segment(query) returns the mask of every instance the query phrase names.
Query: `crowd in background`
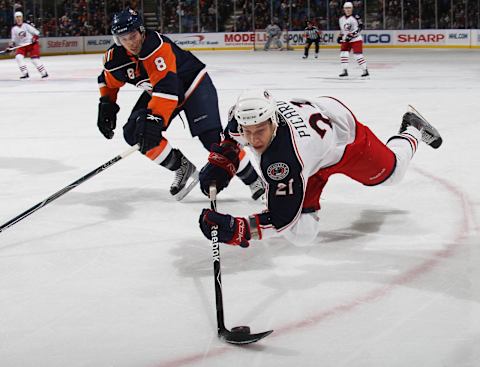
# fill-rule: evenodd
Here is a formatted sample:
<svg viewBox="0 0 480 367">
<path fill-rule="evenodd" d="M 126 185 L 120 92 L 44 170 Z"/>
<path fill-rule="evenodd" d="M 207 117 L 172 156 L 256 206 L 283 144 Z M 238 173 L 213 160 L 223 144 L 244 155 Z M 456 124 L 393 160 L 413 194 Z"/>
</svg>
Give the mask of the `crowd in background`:
<svg viewBox="0 0 480 367">
<path fill-rule="evenodd" d="M 157 5 L 154 12 L 157 28 L 165 33 L 185 33 L 235 31 L 248 31 L 263 29 L 270 23 L 277 23 L 282 29 L 299 30 L 304 29 L 306 20 L 310 18 L 320 29 L 331 30 L 338 29 L 338 21 L 342 13 L 343 0 L 252 0 L 174 0 L 155 0 Z M 79 36 L 108 34 L 111 20 L 111 15 L 127 6 L 142 11 L 143 1 L 107 0 L 0 0 L 0 38 L 9 38 L 15 11 L 22 10 L 25 19 L 41 30 L 43 36 Z M 397 29 L 480 28 L 479 4 L 480 0 L 353 0 L 354 12 L 362 18 L 367 29 Z"/>
</svg>

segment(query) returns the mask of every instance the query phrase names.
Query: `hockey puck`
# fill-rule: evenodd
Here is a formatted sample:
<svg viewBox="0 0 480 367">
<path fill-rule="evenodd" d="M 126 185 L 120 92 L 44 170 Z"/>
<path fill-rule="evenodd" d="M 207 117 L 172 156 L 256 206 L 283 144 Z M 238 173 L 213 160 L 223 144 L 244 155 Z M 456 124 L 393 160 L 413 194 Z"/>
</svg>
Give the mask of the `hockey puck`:
<svg viewBox="0 0 480 367">
<path fill-rule="evenodd" d="M 237 333 L 250 334 L 250 327 L 248 326 L 237 326 L 232 328 L 231 331 Z"/>
</svg>

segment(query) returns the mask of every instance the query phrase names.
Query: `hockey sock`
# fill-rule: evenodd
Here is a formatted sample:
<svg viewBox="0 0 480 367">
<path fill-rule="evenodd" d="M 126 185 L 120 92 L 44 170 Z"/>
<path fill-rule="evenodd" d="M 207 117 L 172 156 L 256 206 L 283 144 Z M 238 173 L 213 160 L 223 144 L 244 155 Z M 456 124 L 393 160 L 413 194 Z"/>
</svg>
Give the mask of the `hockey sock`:
<svg viewBox="0 0 480 367">
<path fill-rule="evenodd" d="M 15 57 L 16 61 L 18 65 L 22 75 L 26 75 L 28 74 L 28 70 L 26 65 L 24 61 L 24 56 L 21 54 L 17 54 Z"/>
<path fill-rule="evenodd" d="M 349 56 L 349 52 L 347 51 L 341 51 L 340 54 L 340 59 L 343 71 L 348 69 Z"/>
<path fill-rule="evenodd" d="M 158 146 L 148 151 L 145 155 L 154 162 L 168 168 L 164 163 L 172 152 L 173 148 L 172 147 L 169 143 L 167 139 L 163 138 Z"/>
<path fill-rule="evenodd" d="M 33 64 L 34 64 L 41 75 L 43 76 L 47 74 L 46 70 L 43 64 L 41 63 L 39 58 L 32 58 L 31 60 Z"/>
<path fill-rule="evenodd" d="M 412 158 L 416 151 L 421 140 L 421 132 L 417 129 L 412 126 L 408 126 L 406 130 L 393 136 L 388 140 L 387 145 L 392 150 L 397 154 L 400 150 L 406 152 L 402 155 L 408 156 Z"/>
<path fill-rule="evenodd" d="M 403 178 L 405 174 L 421 139 L 421 135 L 420 131 L 410 126 L 403 132 L 393 136 L 389 139 L 386 145 L 395 155 L 396 159 L 396 163 L 394 171 L 390 177 L 381 185 L 391 185 L 399 183 Z"/>
<path fill-rule="evenodd" d="M 366 60 L 364 58 L 362 53 L 360 54 L 355 54 L 356 59 L 359 65 L 362 69 L 362 70 L 366 70 L 367 68 Z"/>
<path fill-rule="evenodd" d="M 160 163 L 160 165 L 172 171 L 175 171 L 180 168 L 183 155 L 183 154 L 180 150 L 176 149 L 171 149 L 171 150 L 164 160 Z"/>
</svg>

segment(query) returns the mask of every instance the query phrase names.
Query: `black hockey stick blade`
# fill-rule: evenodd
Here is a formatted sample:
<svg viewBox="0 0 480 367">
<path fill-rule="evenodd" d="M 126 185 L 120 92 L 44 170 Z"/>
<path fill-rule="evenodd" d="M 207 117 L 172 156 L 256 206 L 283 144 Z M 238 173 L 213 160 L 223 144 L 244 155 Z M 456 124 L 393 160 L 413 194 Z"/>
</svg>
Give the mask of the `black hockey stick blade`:
<svg viewBox="0 0 480 367">
<path fill-rule="evenodd" d="M 274 330 L 271 330 L 264 332 L 253 334 L 248 333 L 250 332 L 238 331 L 230 331 L 226 329 L 219 331 L 219 337 L 225 341 L 231 344 L 240 345 L 244 345 L 254 343 L 266 337 L 271 334 Z"/>
</svg>

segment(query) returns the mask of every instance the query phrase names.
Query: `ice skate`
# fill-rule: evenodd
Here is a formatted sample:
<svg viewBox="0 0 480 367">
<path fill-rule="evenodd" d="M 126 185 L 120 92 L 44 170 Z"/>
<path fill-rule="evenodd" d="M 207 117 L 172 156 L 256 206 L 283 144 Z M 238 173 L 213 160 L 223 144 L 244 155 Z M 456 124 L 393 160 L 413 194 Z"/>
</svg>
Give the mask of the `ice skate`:
<svg viewBox="0 0 480 367">
<path fill-rule="evenodd" d="M 302 58 L 302 59 L 306 59 L 309 57 L 307 55 L 303 55 Z"/>
<path fill-rule="evenodd" d="M 368 69 L 365 69 L 362 74 L 361 76 L 362 78 L 364 77 L 368 77 L 370 75 L 368 71 Z"/>
<path fill-rule="evenodd" d="M 263 182 L 259 176 L 254 182 L 249 185 L 252 194 L 251 196 L 253 200 L 256 200 L 262 196 L 265 192 L 265 188 Z"/>
<path fill-rule="evenodd" d="M 173 182 L 170 188 L 170 193 L 179 201 L 183 199 L 194 187 L 198 183 L 199 179 L 199 174 L 194 165 L 186 158 L 183 155 L 181 159 L 181 164 L 179 168 L 175 171 L 175 177 Z"/>
<path fill-rule="evenodd" d="M 46 73 L 40 77 L 43 79 L 44 78 L 48 78 L 49 77 L 48 73 Z"/>
<path fill-rule="evenodd" d="M 338 77 L 348 77 L 348 73 L 347 69 L 344 69 L 342 73 L 338 75 L 340 76 Z"/>
<path fill-rule="evenodd" d="M 402 123 L 399 132 L 401 133 L 405 131 L 409 125 L 417 129 L 421 132 L 423 142 L 435 149 L 439 148 L 443 141 L 438 131 L 431 125 L 426 120 L 415 108 L 409 105 L 409 111 L 404 114 L 402 119 Z"/>
<path fill-rule="evenodd" d="M 24 75 L 20 76 L 20 79 L 28 79 L 29 78 L 29 74 L 28 73 L 26 74 L 22 74 Z"/>
<path fill-rule="evenodd" d="M 317 59 L 318 58 L 318 54 L 315 54 L 315 58 Z"/>
</svg>

